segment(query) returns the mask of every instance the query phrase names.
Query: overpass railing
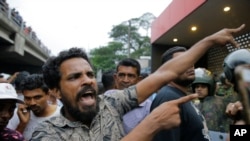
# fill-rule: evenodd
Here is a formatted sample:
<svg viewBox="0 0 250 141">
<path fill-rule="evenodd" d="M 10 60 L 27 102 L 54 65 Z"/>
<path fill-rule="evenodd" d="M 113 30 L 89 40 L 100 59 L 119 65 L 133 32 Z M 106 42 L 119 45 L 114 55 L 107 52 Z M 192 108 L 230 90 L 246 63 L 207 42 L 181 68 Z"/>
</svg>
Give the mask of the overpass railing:
<svg viewBox="0 0 250 141">
<path fill-rule="evenodd" d="M 15 8 L 9 8 L 8 3 L 5 2 L 5 0 L 0 0 L 0 12 L 4 14 L 8 19 L 14 23 L 19 27 L 21 32 L 22 32 L 36 43 L 46 54 L 51 55 L 51 51 L 47 48 L 37 36 L 35 32 L 34 32 L 30 26 L 27 27 L 25 22 L 22 17 L 19 13 Z"/>
</svg>

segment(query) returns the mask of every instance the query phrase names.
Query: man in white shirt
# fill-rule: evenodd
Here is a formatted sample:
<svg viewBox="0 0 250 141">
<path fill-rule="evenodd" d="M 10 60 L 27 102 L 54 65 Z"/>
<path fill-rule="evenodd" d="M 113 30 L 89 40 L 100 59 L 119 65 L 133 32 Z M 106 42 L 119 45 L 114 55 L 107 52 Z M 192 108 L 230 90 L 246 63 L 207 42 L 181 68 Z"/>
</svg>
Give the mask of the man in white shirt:
<svg viewBox="0 0 250 141">
<path fill-rule="evenodd" d="M 24 96 L 24 100 L 25 104 L 20 104 L 18 105 L 18 109 L 16 109 L 14 115 L 10 121 L 7 127 L 11 128 L 9 129 L 14 129 L 20 132 L 24 135 L 25 139 L 28 140 L 30 139 L 35 128 L 39 123 L 50 118 L 59 114 L 60 110 L 59 106 L 55 105 L 48 104 L 49 94 L 49 90 L 45 83 L 44 84 L 43 76 L 38 74 L 33 74 L 31 75 L 26 77 L 21 83 L 21 89 Z"/>
</svg>

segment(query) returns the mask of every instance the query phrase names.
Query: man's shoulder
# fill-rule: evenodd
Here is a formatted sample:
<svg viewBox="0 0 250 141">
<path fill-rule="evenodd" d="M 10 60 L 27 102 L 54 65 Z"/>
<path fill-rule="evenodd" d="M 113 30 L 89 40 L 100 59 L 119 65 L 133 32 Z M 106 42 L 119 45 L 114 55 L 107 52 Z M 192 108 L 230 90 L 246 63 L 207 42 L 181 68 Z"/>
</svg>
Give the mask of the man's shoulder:
<svg viewBox="0 0 250 141">
<path fill-rule="evenodd" d="M 163 87 L 158 91 L 156 96 L 154 100 L 161 99 L 169 99 L 171 100 L 176 99 L 180 97 L 180 93 L 182 93 L 179 89 L 172 87 L 169 86 L 165 86 Z"/>
<path fill-rule="evenodd" d="M 52 111 L 50 115 L 47 117 L 52 117 L 60 115 L 61 106 L 57 105 L 50 105 L 50 108 L 54 110 L 50 110 Z"/>
<path fill-rule="evenodd" d="M 136 94 L 136 89 L 135 85 L 133 86 L 131 86 L 122 90 L 116 89 L 109 90 L 104 93 L 103 95 L 106 96 L 116 97 L 120 95 L 123 96 L 125 95 L 123 94 Z"/>
<path fill-rule="evenodd" d="M 60 114 L 60 113 L 62 106 L 56 105 L 56 109 L 53 114 L 53 116 L 61 115 Z"/>
<path fill-rule="evenodd" d="M 135 86 L 130 86 L 132 87 L 126 88 L 122 90 L 115 89 L 106 91 L 104 94 L 99 96 L 101 99 L 108 100 L 108 101 L 114 99 L 120 101 L 120 102 L 125 100 L 126 101 L 128 99 L 137 99 L 137 95 L 136 88 Z"/>
<path fill-rule="evenodd" d="M 107 90 L 103 95 L 107 96 L 112 95 L 117 93 L 119 91 L 116 89 L 110 89 L 112 90 Z"/>
<path fill-rule="evenodd" d="M 56 133 L 55 130 L 56 132 L 55 128 L 56 129 L 63 127 L 67 124 L 64 118 L 61 117 L 63 116 L 53 116 L 55 117 L 51 117 L 50 119 L 42 121 L 39 123 L 38 124 L 35 129 L 35 132 L 34 132 L 47 134 L 47 133 L 51 134 Z"/>
<path fill-rule="evenodd" d="M 151 106 L 151 110 L 152 110 L 157 107 L 161 104 L 165 102 L 177 99 L 181 97 L 180 92 L 177 88 L 174 88 L 169 86 L 165 86 L 163 87 L 157 92 L 156 96 L 152 102 Z"/>
<path fill-rule="evenodd" d="M 50 115 L 42 117 L 40 117 L 36 116 L 31 110 L 31 114 L 30 119 L 35 120 L 43 121 L 51 118 L 57 116 L 61 115 L 60 114 L 61 107 L 57 105 L 53 105 L 54 109 L 55 108 L 51 113 Z M 52 106 L 51 104 L 50 106 Z"/>
<path fill-rule="evenodd" d="M 63 124 L 64 122 L 62 118 L 60 117 L 62 116 L 54 116 L 52 117 L 47 120 L 42 121 L 40 122 L 39 127 L 43 127 L 41 128 L 45 127 L 48 127 L 54 125 L 58 126 Z"/>
<path fill-rule="evenodd" d="M 57 138 L 61 136 L 62 134 L 65 136 L 67 135 L 64 133 L 68 133 L 72 131 L 73 129 L 83 127 L 84 125 L 79 121 L 71 121 L 66 118 L 61 114 L 59 116 L 55 116 L 50 118 L 50 119 L 40 122 L 36 128 L 32 135 L 32 140 L 37 140 L 41 138 Z"/>
<path fill-rule="evenodd" d="M 118 112 L 119 114 L 123 115 L 129 111 L 139 106 L 138 103 L 137 98 L 136 87 L 134 86 L 132 86 L 123 90 L 112 90 L 107 92 L 106 94 L 102 95 L 99 96 L 101 100 L 100 105 L 101 110 L 102 108 L 103 107 L 108 107 L 109 110 L 113 110 Z M 105 106 L 106 105 L 108 106 Z"/>
<path fill-rule="evenodd" d="M 57 125 L 60 125 L 58 121 L 57 120 L 58 117 L 53 117 L 48 120 L 43 121 L 38 124 L 35 129 L 33 133 L 32 134 L 31 140 L 40 140 L 45 137 L 47 136 L 56 135 L 57 135 L 56 129 L 61 128 L 61 127 Z"/>
</svg>

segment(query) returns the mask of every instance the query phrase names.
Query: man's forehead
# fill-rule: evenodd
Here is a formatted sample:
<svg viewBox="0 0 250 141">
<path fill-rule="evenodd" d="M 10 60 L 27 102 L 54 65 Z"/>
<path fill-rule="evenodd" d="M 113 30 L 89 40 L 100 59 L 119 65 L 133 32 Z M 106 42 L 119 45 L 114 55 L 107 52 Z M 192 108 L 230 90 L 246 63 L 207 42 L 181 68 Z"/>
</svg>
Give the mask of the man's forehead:
<svg viewBox="0 0 250 141">
<path fill-rule="evenodd" d="M 117 71 L 120 72 L 127 72 L 136 73 L 137 69 L 136 67 L 130 66 L 119 66 Z"/>
<path fill-rule="evenodd" d="M 73 58 L 66 60 L 63 62 L 62 63 L 60 67 L 60 71 L 62 72 L 67 71 L 73 71 L 85 69 L 86 70 L 92 70 L 92 68 L 90 64 L 85 59 L 81 58 Z"/>
<path fill-rule="evenodd" d="M 23 95 L 26 97 L 33 97 L 46 95 L 48 94 L 41 89 L 43 88 L 35 88 L 37 89 L 29 90 L 25 90 L 23 91 Z"/>
</svg>

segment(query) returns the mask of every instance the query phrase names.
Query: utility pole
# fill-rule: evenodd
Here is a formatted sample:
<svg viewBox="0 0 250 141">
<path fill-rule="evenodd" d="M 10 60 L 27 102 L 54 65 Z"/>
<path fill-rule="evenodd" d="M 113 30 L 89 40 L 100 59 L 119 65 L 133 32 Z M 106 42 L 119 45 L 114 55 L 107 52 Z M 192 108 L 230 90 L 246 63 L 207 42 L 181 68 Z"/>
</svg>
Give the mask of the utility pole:
<svg viewBox="0 0 250 141">
<path fill-rule="evenodd" d="M 130 45 L 131 35 L 131 21 L 129 19 L 128 24 L 129 24 L 128 29 L 128 58 L 130 58 L 130 51 L 131 45 L 130 47 L 131 43 Z"/>
</svg>

